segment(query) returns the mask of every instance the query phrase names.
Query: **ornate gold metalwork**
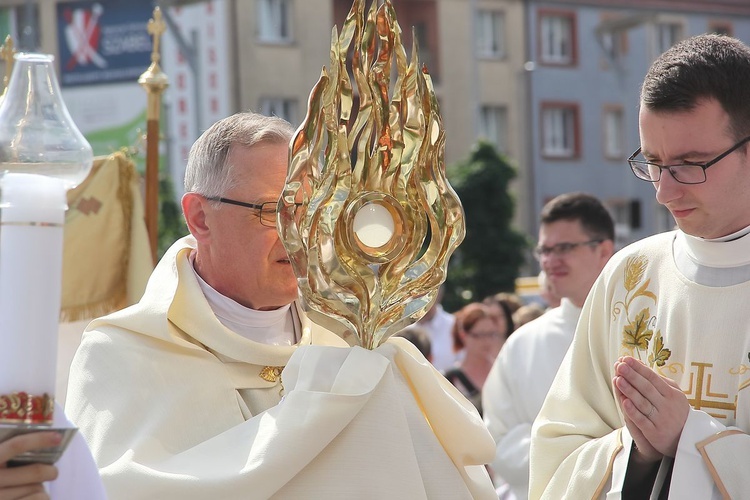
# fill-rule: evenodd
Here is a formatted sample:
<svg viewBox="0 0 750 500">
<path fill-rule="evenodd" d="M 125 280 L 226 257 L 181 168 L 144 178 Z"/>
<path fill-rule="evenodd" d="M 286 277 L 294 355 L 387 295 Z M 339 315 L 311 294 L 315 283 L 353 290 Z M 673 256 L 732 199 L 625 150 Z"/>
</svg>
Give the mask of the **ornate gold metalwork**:
<svg viewBox="0 0 750 500">
<path fill-rule="evenodd" d="M 284 367 L 282 366 L 265 366 L 261 371 L 259 375 L 262 379 L 268 382 L 276 382 L 279 378 Z"/>
<path fill-rule="evenodd" d="M 153 46 L 150 66 L 139 78 L 138 82 L 147 91 L 147 117 L 146 162 L 145 218 L 152 257 L 155 264 L 157 259 L 158 227 L 158 183 L 159 161 L 159 124 L 161 104 L 161 95 L 168 86 L 168 78 L 159 66 L 160 56 L 160 38 L 166 30 L 166 24 L 162 18 L 161 9 L 157 5 L 153 12 L 153 18 L 147 23 L 147 31 L 153 38 Z"/>
<path fill-rule="evenodd" d="M 350 343 L 373 349 L 391 335 L 421 317 L 435 298 L 439 285 L 444 281 L 449 257 L 463 239 L 465 232 L 463 211 L 459 200 L 445 177 L 444 153 L 445 135 L 432 82 L 426 68 L 419 68 L 416 42 L 408 62 L 393 4 L 387 0 L 381 6 L 374 0 L 365 14 L 364 0 L 355 0 L 339 35 L 333 27 L 330 65 L 311 92 L 306 118 L 293 139 L 286 185 L 279 203 L 279 230 L 295 271 L 310 318 L 340 335 Z M 355 88 L 360 101 L 354 117 Z M 396 75 L 390 98 L 392 72 Z M 303 202 L 296 211 L 295 202 Z"/>
</svg>

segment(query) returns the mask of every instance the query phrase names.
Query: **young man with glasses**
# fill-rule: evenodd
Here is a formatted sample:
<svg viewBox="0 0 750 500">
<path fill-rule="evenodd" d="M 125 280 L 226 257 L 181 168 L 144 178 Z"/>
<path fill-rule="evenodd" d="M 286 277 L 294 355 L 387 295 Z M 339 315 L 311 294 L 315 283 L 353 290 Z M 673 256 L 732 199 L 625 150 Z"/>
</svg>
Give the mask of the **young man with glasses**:
<svg viewBox="0 0 750 500">
<path fill-rule="evenodd" d="M 642 86 L 639 119 L 641 148 L 628 159 L 635 176 L 654 185 L 657 201 L 669 210 L 677 222 L 678 230 L 653 236 L 623 249 L 611 260 L 595 284 L 584 307 L 572 346 L 560 369 L 532 431 L 531 494 L 534 498 L 746 498 L 750 487 L 747 465 L 750 459 L 750 331 L 747 309 L 750 299 L 750 84 L 750 48 L 734 38 L 704 34 L 676 44 L 653 63 Z"/>
<path fill-rule="evenodd" d="M 580 312 L 589 290 L 614 251 L 614 224 L 610 214 L 597 198 L 583 193 L 571 193 L 558 196 L 546 204 L 542 211 L 538 245 L 535 252 L 553 293 L 562 298 L 561 305 L 519 328 L 506 342 L 495 361 L 482 390 L 482 402 L 485 422 L 496 443 L 496 455 L 492 465 L 498 486 L 505 481 L 517 500 L 528 498 L 529 479 L 529 445 L 532 424 L 540 409 L 561 362 L 571 343 Z"/>
<path fill-rule="evenodd" d="M 177 241 L 158 263 L 139 304 L 91 322 L 73 361 L 65 410 L 89 443 L 111 500 L 138 498 L 171 498 L 184 500 L 266 498 L 428 498 L 444 493 L 451 498 L 487 498 L 493 491 L 483 465 L 490 457 L 493 445 L 477 414 L 469 414 L 466 401 L 453 397 L 449 383 L 404 339 L 394 339 L 376 352 L 350 347 L 341 338 L 309 322 L 299 304 L 296 278 L 276 228 L 276 202 L 286 182 L 289 143 L 294 131 L 288 122 L 251 113 L 239 113 L 215 123 L 193 144 L 188 161 L 182 207 L 191 235 Z"/>
</svg>

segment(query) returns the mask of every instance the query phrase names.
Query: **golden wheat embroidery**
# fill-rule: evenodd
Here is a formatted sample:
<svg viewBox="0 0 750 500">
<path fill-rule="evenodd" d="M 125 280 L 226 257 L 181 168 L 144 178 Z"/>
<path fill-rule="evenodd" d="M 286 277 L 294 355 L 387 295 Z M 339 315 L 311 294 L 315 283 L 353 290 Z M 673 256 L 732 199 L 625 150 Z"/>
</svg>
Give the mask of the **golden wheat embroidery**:
<svg viewBox="0 0 750 500">
<path fill-rule="evenodd" d="M 672 352 L 665 347 L 661 330 L 654 331 L 656 320 L 649 307 L 642 308 L 636 312 L 631 313 L 631 307 L 635 299 L 639 297 L 650 299 L 656 305 L 657 299 L 655 294 L 649 290 L 650 279 L 644 279 L 648 259 L 644 256 L 640 255 L 627 259 L 624 271 L 624 280 L 625 296 L 624 300 L 616 302 L 613 306 L 613 320 L 623 312 L 627 321 L 622 332 L 622 345 L 630 355 L 636 356 L 642 360 L 641 353 L 647 351 L 651 345 L 651 352 L 648 357 L 649 365 L 663 367 L 670 356 Z"/>
</svg>

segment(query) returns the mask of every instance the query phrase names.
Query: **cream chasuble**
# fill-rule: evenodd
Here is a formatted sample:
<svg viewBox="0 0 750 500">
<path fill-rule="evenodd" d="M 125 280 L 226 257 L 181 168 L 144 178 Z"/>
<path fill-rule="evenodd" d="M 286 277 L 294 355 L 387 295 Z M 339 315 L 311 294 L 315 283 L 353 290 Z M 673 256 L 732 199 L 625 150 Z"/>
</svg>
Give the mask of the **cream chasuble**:
<svg viewBox="0 0 750 500">
<path fill-rule="evenodd" d="M 678 383 L 687 396 L 692 407 L 680 439 L 669 486 L 670 499 L 747 498 L 750 487 L 750 435 L 750 325 L 748 310 L 750 302 L 750 236 L 727 242 L 706 242 L 677 231 L 653 236 L 619 251 L 609 262 L 586 300 L 571 349 L 567 354 L 532 430 L 530 498 L 562 499 L 619 498 L 632 442 L 626 430 L 611 387 L 614 361 L 621 355 L 632 355 Z M 658 495 L 670 459 L 664 459 L 652 497 Z"/>
<path fill-rule="evenodd" d="M 302 331 L 299 347 L 257 343 L 231 332 L 216 319 L 203 295 L 187 259 L 195 240 L 188 236 L 177 242 L 159 263 L 139 304 L 91 323 L 72 364 L 66 412 L 87 439 L 111 499 L 139 499 L 384 498 L 424 499 L 431 498 L 493 498 L 494 492 L 483 464 L 494 456 L 493 442 L 475 409 L 405 339 L 394 339 L 375 351 L 348 347 L 340 338 L 309 323 L 301 313 Z M 239 392 L 269 409 L 253 416 Z"/>
</svg>

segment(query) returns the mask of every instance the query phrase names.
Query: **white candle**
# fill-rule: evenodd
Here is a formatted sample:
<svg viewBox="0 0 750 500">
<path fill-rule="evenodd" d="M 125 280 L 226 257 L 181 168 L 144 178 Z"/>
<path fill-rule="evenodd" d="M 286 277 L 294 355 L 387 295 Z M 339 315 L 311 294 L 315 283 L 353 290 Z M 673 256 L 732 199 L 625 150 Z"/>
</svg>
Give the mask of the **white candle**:
<svg viewBox="0 0 750 500">
<path fill-rule="evenodd" d="M 0 396 L 18 392 L 26 392 L 35 396 L 54 395 L 56 367 L 58 321 L 60 308 L 63 247 L 63 228 L 66 205 L 66 190 L 61 180 L 34 174 L 7 173 L 0 180 L 0 351 L 2 358 L 0 365 Z"/>
</svg>

